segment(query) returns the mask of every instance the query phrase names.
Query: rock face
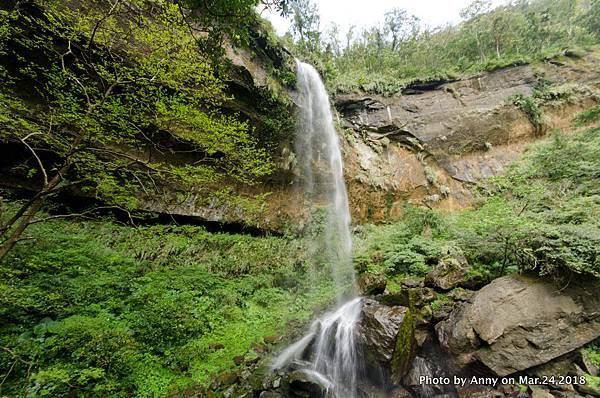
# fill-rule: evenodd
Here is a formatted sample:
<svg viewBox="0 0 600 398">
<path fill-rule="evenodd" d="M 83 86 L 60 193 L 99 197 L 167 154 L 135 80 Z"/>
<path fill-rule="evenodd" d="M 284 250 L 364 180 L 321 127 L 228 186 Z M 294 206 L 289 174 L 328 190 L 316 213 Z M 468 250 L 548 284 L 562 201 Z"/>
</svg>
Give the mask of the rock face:
<svg viewBox="0 0 600 398">
<path fill-rule="evenodd" d="M 392 97 L 354 93 L 337 95 L 334 102 L 345 130 L 344 139 L 347 144 L 345 161 L 353 219 L 379 220 L 401 216 L 403 204 L 407 202 L 451 210 L 469 205 L 472 200 L 469 184 L 502 173 L 506 165 L 519 157 L 524 151 L 529 143 L 554 128 L 569 128 L 572 117 L 578 110 L 593 104 L 592 95 L 600 80 L 599 62 L 590 56 L 582 65 L 577 63 L 530 65 L 507 68 L 452 82 L 439 82 L 435 85 L 406 90 L 402 95 Z M 510 104 L 509 98 L 518 93 L 531 95 L 541 77 L 558 86 L 576 82 L 581 92 L 573 96 L 576 100 L 569 104 L 550 104 L 543 109 L 545 120 L 543 126 L 534 127 L 523 113 Z"/>
<path fill-rule="evenodd" d="M 365 299 L 363 304 L 362 315 L 359 327 L 359 334 L 358 341 L 361 346 L 365 361 L 364 365 L 367 371 L 377 382 L 385 384 L 386 379 L 397 385 L 408 372 L 417 350 L 417 344 L 415 338 L 415 320 L 409 308 L 402 306 L 388 306 L 371 299 Z"/>
<path fill-rule="evenodd" d="M 452 313 L 448 319 L 435 326 L 440 343 L 450 354 L 454 355 L 460 365 L 465 365 L 478 362 L 483 364 L 497 375 L 504 376 L 545 363 L 577 348 L 600 336 L 600 287 L 597 282 L 573 283 L 560 290 L 550 282 L 518 276 L 507 276 L 494 281 L 477 292 L 470 303 L 466 303 Z"/>
<path fill-rule="evenodd" d="M 360 340 L 371 360 L 377 361 L 383 363 L 388 363 L 392 360 L 396 344 L 396 338 L 409 310 L 407 307 L 399 306 L 389 306 L 383 305 L 372 299 L 365 299 L 363 304 L 361 324 L 360 325 Z"/>
<path fill-rule="evenodd" d="M 591 55 L 584 59 L 570 62 L 511 67 L 458 80 L 412 87 L 393 97 L 367 93 L 336 94 L 333 101 L 338 121 L 343 128 L 339 132 L 344 158 L 344 173 L 347 185 L 352 218 L 355 223 L 402 218 L 405 203 L 446 210 L 464 208 L 472 203 L 471 184 L 482 179 L 502 173 L 506 165 L 519 157 L 530 143 L 554 128 L 570 128 L 573 114 L 594 104 L 593 95 L 600 86 L 600 62 Z M 285 106 L 275 108 L 269 101 L 270 71 L 293 65 L 293 59 L 282 49 L 264 45 L 264 37 L 257 33 L 254 51 L 225 49 L 232 68 L 228 89 L 233 98 L 224 105 L 227 111 L 241 115 L 256 131 L 267 137 L 277 136 L 277 144 L 270 146 L 277 171 L 253 186 L 224 180 L 222 184 L 247 197 L 266 196 L 267 200 L 256 206 L 244 206 L 244 202 L 228 201 L 216 195 L 209 199 L 197 192 L 181 192 L 166 182 L 162 189 L 164 195 L 141 198 L 141 208 L 146 211 L 277 231 L 288 229 L 303 230 L 310 215 L 308 201 L 295 187 L 294 182 L 299 173 L 293 148 L 294 128 L 292 124 L 294 111 L 292 91 Z M 574 93 L 567 102 L 551 103 L 543 107 L 544 126 L 533 126 L 525 114 L 509 103 L 509 98 L 518 92 L 529 96 L 541 79 L 554 86 L 573 87 Z M 177 163 L 197 160 L 155 151 L 151 148 L 140 148 L 131 155 Z M 274 131 L 272 121 L 278 114 L 291 116 L 283 128 Z M 21 181 L 1 181 L 4 186 L 26 188 Z"/>
</svg>

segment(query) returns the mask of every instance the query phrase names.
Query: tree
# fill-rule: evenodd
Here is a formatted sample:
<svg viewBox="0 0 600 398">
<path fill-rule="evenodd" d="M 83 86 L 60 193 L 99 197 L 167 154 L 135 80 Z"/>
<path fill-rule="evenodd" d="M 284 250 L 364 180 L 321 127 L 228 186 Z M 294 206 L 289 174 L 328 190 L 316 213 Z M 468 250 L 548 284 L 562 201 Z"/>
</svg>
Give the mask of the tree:
<svg viewBox="0 0 600 398">
<path fill-rule="evenodd" d="M 291 28 L 292 32 L 296 39 L 306 51 L 315 53 L 319 51 L 320 41 L 320 16 L 318 12 L 318 7 L 310 0 L 290 0 L 290 8 L 293 15 L 293 22 Z"/>
<path fill-rule="evenodd" d="M 600 0 L 591 0 L 589 8 L 583 17 L 584 24 L 587 28 L 595 37 L 595 38 L 600 39 Z"/>
<path fill-rule="evenodd" d="M 482 23 L 481 16 L 489 11 L 492 3 L 488 0 L 476 0 L 460 12 L 460 16 L 467 21 L 464 28 L 472 35 L 475 40 L 481 61 L 485 61 L 486 58 L 483 41 L 483 36 L 486 28 L 485 23 Z"/>
<path fill-rule="evenodd" d="M 392 37 L 391 47 L 392 51 L 396 51 L 400 42 L 406 40 L 410 37 L 414 37 L 418 34 L 419 28 L 419 19 L 415 16 L 409 16 L 405 10 L 397 8 L 395 8 L 385 13 L 385 26 L 391 35 Z"/>
<path fill-rule="evenodd" d="M 496 54 L 496 58 L 501 58 L 501 50 L 511 32 L 511 26 L 512 20 L 511 20 L 509 11 L 505 9 L 497 9 L 490 15 L 491 21 L 491 30 L 494 43 L 494 47 Z"/>
<path fill-rule="evenodd" d="M 128 211 L 136 209 L 142 199 L 161 194 L 165 182 L 193 191 L 207 199 L 225 178 L 247 183 L 271 172 L 272 164 L 266 151 L 259 148 L 246 123 L 221 113 L 218 107 L 226 99 L 223 82 L 214 74 L 210 56 L 198 49 L 197 37 L 191 33 L 185 9 L 167 0 L 95 1 L 95 7 L 83 12 L 80 4 L 52 0 L 37 3 L 17 4 L 1 19 L 0 32 L 8 32 L 4 37 L 3 51 L 12 63 L 4 61 L 7 71 L 0 87 L 0 141 L 19 149 L 21 162 L 11 169 L 14 178 L 23 178 L 21 170 L 26 170 L 27 182 L 36 191 L 20 209 L 0 226 L 0 261 L 15 246 L 28 226 L 39 221 L 36 216 L 48 198 L 68 189 L 78 188 L 112 206 Z M 34 104 L 20 90 L 27 85 L 41 96 Z M 190 161 L 177 164 L 168 161 L 177 152 L 186 153 Z"/>
</svg>

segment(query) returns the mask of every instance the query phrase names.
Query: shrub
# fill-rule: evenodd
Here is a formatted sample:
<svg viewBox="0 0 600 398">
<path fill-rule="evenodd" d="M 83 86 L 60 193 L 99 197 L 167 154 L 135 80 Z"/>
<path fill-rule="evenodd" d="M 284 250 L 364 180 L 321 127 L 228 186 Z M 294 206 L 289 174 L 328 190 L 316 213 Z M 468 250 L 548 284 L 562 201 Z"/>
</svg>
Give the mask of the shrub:
<svg viewBox="0 0 600 398">
<path fill-rule="evenodd" d="M 541 126 L 542 120 L 542 111 L 535 101 L 532 97 L 528 97 L 520 93 L 509 98 L 509 101 L 526 115 L 530 122 L 536 127 Z"/>
<path fill-rule="evenodd" d="M 574 119 L 574 124 L 577 126 L 584 126 L 595 122 L 600 121 L 600 105 L 596 105 L 575 115 L 577 116 Z"/>
</svg>

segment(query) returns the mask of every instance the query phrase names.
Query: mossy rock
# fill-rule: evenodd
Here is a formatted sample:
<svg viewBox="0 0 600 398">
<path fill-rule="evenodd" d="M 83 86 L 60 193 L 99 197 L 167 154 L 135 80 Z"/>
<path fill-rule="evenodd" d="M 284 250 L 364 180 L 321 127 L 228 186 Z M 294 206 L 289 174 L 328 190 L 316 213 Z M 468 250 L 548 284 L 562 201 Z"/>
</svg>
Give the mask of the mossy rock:
<svg viewBox="0 0 600 398">
<path fill-rule="evenodd" d="M 408 373 L 412 362 L 416 354 L 416 347 L 415 330 L 416 322 L 412 310 L 408 310 L 401 325 L 397 335 L 395 347 L 391 363 L 391 368 L 392 372 L 391 377 L 393 383 L 398 384 L 403 377 Z"/>
</svg>

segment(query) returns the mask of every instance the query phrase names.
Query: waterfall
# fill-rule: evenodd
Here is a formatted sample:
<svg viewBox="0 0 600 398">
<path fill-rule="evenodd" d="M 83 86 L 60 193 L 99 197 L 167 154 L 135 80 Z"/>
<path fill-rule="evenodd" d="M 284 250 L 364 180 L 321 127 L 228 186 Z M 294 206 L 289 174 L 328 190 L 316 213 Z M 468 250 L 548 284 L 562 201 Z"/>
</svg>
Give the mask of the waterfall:
<svg viewBox="0 0 600 398">
<path fill-rule="evenodd" d="M 298 129 L 295 146 L 300 172 L 299 184 L 305 197 L 310 200 L 311 207 L 326 209 L 323 230 L 324 255 L 331 266 L 338 299 L 338 308 L 314 321 L 309 331 L 305 336 L 282 352 L 273 362 L 272 368 L 276 370 L 294 366 L 321 385 L 329 398 L 352 398 L 356 396 L 358 373 L 360 359 L 355 340 L 357 323 L 360 318 L 362 300 L 358 297 L 351 255 L 352 245 L 350 226 L 351 221 L 343 172 L 343 161 L 339 141 L 334 124 L 327 92 L 317 71 L 310 65 L 297 61 L 298 103 L 300 110 Z M 352 297 L 348 302 L 343 301 L 348 293 Z"/>
<path fill-rule="evenodd" d="M 343 161 L 339 141 L 334 124 L 327 92 L 318 73 L 311 65 L 297 61 L 297 69 L 298 103 L 300 110 L 295 146 L 300 171 L 299 186 L 311 201 L 312 207 L 326 209 L 324 224 L 324 240 L 325 254 L 331 266 L 340 304 L 345 290 L 350 289 L 350 295 L 356 296 L 356 284 L 351 255 L 352 243 L 350 228 L 351 219 L 349 210 L 347 193 L 343 173 Z"/>
</svg>

